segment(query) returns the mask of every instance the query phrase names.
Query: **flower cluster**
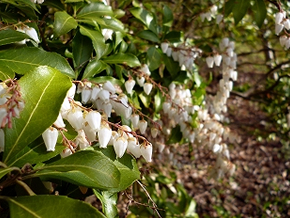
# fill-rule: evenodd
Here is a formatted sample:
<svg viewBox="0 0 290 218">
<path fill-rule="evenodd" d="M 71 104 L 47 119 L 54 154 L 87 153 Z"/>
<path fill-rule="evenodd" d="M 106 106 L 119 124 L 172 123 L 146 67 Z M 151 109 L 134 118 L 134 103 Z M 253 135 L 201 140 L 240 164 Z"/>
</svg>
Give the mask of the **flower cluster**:
<svg viewBox="0 0 290 218">
<path fill-rule="evenodd" d="M 212 18 L 216 17 L 216 23 L 218 24 L 222 21 L 223 17 L 223 15 L 219 14 L 217 14 L 218 7 L 216 5 L 212 5 L 214 6 L 211 6 L 209 10 L 207 12 L 203 13 L 200 14 L 201 21 L 204 22 L 206 18 L 209 22 L 210 20 L 211 22 Z"/>
<path fill-rule="evenodd" d="M 63 143 L 68 147 L 61 155 L 64 157 L 71 154 L 77 149 L 84 149 L 90 146 L 98 140 L 100 148 L 105 148 L 109 145 L 113 145 L 117 158 L 121 158 L 127 150 L 133 154 L 137 159 L 142 155 L 147 162 L 151 162 L 152 152 L 152 144 L 147 141 L 144 137 L 140 136 L 133 132 L 129 126 L 116 124 L 109 122 L 107 118 L 111 117 L 112 111 L 128 120 L 132 113 L 132 109 L 128 102 L 127 96 L 123 94 L 117 95 L 115 86 L 110 82 L 108 81 L 103 84 L 94 84 L 90 82 L 80 82 L 76 92 L 76 86 L 73 84 L 72 88 L 68 91 L 67 95 L 63 103 L 58 117 L 54 124 L 55 127 L 48 128 L 42 135 L 48 151 L 54 151 L 58 136 L 58 130 L 65 128 L 64 118 L 69 123 L 78 134 L 72 142 L 63 136 Z M 74 98 L 75 92 L 81 95 L 81 102 L 75 101 Z M 91 104 L 96 110 L 89 109 L 83 106 L 84 105 Z M 112 130 L 113 126 L 116 130 Z M 140 145 L 139 141 L 143 141 Z"/>
<path fill-rule="evenodd" d="M 275 34 L 278 35 L 279 35 L 285 27 L 286 30 L 290 30 L 290 21 L 287 17 L 286 19 L 286 12 L 284 11 L 282 11 L 275 14 Z M 290 37 L 289 39 L 288 35 L 281 35 L 279 39 L 281 46 L 285 48 L 285 49 L 289 49 L 290 47 Z"/>
<path fill-rule="evenodd" d="M 197 48 L 189 48 L 184 44 L 180 44 L 176 47 L 169 45 L 170 44 L 166 42 L 162 42 L 164 43 L 161 43 L 161 48 L 164 54 L 165 53 L 168 57 L 172 56 L 173 60 L 179 62 L 179 64 L 182 68 L 184 65 L 187 70 L 192 71 L 192 68 L 194 60 L 201 54 L 201 50 Z"/>
<path fill-rule="evenodd" d="M 41 4 L 45 1 L 43 0 L 31 0 L 32 3 L 36 3 Z"/>
</svg>

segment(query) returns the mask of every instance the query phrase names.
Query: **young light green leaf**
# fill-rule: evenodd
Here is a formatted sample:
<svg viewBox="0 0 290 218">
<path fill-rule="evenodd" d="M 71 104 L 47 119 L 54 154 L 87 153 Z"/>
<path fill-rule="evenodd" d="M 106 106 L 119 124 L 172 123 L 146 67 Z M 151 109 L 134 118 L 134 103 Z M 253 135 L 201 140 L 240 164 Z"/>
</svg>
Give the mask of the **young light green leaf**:
<svg viewBox="0 0 290 218">
<path fill-rule="evenodd" d="M 157 48 L 152 46 L 152 47 L 149 48 L 147 52 L 147 63 L 150 70 L 151 71 L 155 70 L 156 69 L 160 66 L 162 58 L 162 54 L 160 52 Z"/>
<path fill-rule="evenodd" d="M 104 37 L 101 32 L 100 32 L 96 30 L 90 29 L 84 26 L 80 26 L 80 33 L 85 36 L 89 37 L 92 41 L 94 49 L 95 49 L 96 55 L 96 59 L 100 59 L 101 58 L 103 54 L 106 49 L 105 41 Z"/>
<path fill-rule="evenodd" d="M 94 77 L 96 75 L 100 73 L 107 68 L 107 66 L 104 62 L 100 60 L 94 59 L 94 60 L 90 62 L 87 66 L 85 70 L 82 78 L 85 79 L 92 77 Z"/>
<path fill-rule="evenodd" d="M 114 14 L 112 10 L 111 6 L 104 5 L 103 3 L 97 2 L 93 2 L 89 4 L 88 4 L 80 10 L 81 11 L 77 14 L 77 18 L 80 19 L 90 19 L 95 20 L 96 17 L 109 16 L 113 16 Z"/>
<path fill-rule="evenodd" d="M 21 89 L 22 97 L 25 103 L 24 109 L 20 114 L 21 119 L 15 118 L 12 121 L 12 128 L 7 128 L 5 131 L 6 136 L 5 141 L 5 149 L 2 162 L 7 163 L 11 162 L 18 153 L 31 143 L 43 133 L 45 129 L 49 127 L 56 119 L 59 113 L 60 108 L 67 91 L 71 86 L 71 82 L 69 78 L 61 73 L 57 70 L 46 66 L 36 67 L 34 71 L 23 76 L 19 81 L 19 85 Z"/>
<path fill-rule="evenodd" d="M 68 14 L 64 11 L 57 11 L 54 16 L 54 32 L 56 36 L 57 37 L 61 35 L 65 34 L 71 30 L 76 28 L 78 25 L 78 24 L 75 19 Z"/>
<path fill-rule="evenodd" d="M 73 59 L 75 68 L 77 68 L 83 65 L 88 62 L 91 57 L 93 51 L 92 47 L 92 43 L 90 39 L 88 37 L 84 36 L 79 32 L 77 32 L 72 42 L 72 47 Z"/>
<path fill-rule="evenodd" d="M 160 41 L 158 37 L 155 33 L 150 30 L 144 30 L 140 32 L 136 35 L 139 37 L 152 42 L 159 43 L 160 43 Z"/>
<path fill-rule="evenodd" d="M 235 4 L 233 8 L 233 15 L 235 22 L 236 26 L 239 23 L 246 14 L 249 6 L 250 6 L 250 0 L 238 0 L 240 1 L 235 1 Z"/>
<path fill-rule="evenodd" d="M 138 59 L 135 55 L 126 53 L 117 53 L 119 54 L 111 55 L 103 59 L 103 61 L 109 64 L 123 64 L 127 65 L 131 67 L 136 67 L 141 65 Z"/>
<path fill-rule="evenodd" d="M 29 38 L 29 36 L 27 34 L 17 31 L 10 29 L 6 29 L 8 30 L 4 30 L 0 31 L 0 46 L 9 44 L 19 42 L 25 39 Z"/>
<path fill-rule="evenodd" d="M 107 189 L 115 188 L 119 186 L 120 178 L 120 173 L 118 169 L 111 160 L 99 151 L 83 150 L 76 153 L 67 157 L 46 165 L 39 169 L 37 173 L 32 176 L 36 177 L 49 178 L 61 179 L 74 184 L 78 185 L 106 190 Z"/>
<path fill-rule="evenodd" d="M 258 27 L 261 27 L 266 17 L 267 12 L 265 2 L 264 4 L 264 0 L 255 0 L 254 7 L 253 5 L 254 15 L 254 19 Z"/>
<path fill-rule="evenodd" d="M 6 200 L 8 202 L 10 211 L 10 218 L 39 218 L 64 217 L 77 218 L 81 217 L 90 218 L 104 218 L 106 217 L 97 210 L 97 209 L 86 203 L 82 201 L 66 197 L 67 196 L 45 195 L 37 195 L 33 196 L 24 196 L 15 198 L 1 197 L 2 200 Z"/>
<path fill-rule="evenodd" d="M 13 49 L 9 49 L 0 51 L 0 66 L 4 66 L 8 67 L 17 73 L 23 75 L 32 71 L 36 67 L 46 65 L 57 69 L 70 77 L 75 77 L 75 74 L 68 63 L 65 58 L 60 55 L 56 53 L 48 52 L 37 48 L 33 48 L 23 47 L 24 48 Z"/>
<path fill-rule="evenodd" d="M 97 198 L 101 201 L 102 205 L 102 210 L 103 212 L 106 216 L 111 218 L 118 217 L 117 203 L 118 197 L 118 193 L 107 191 L 99 191 L 95 189 L 93 191 Z"/>
</svg>

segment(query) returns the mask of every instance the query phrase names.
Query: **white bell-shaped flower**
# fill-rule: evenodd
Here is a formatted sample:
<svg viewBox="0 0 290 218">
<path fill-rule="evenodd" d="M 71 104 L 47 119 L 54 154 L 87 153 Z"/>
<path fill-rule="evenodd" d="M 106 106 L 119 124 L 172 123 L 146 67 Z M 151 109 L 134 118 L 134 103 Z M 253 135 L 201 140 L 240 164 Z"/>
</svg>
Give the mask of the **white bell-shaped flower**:
<svg viewBox="0 0 290 218">
<path fill-rule="evenodd" d="M 280 35 L 279 41 L 281 46 L 284 47 L 286 46 L 287 38 L 287 36 L 286 35 L 282 35 L 281 37 Z"/>
<path fill-rule="evenodd" d="M 286 29 L 289 30 L 290 28 L 290 20 L 289 19 L 285 19 L 287 20 L 284 20 L 283 24 Z"/>
<path fill-rule="evenodd" d="M 147 162 L 151 162 L 152 160 L 152 156 L 153 148 L 151 143 L 143 143 L 140 148 L 141 152 L 141 154 L 146 161 Z"/>
<path fill-rule="evenodd" d="M 93 111 L 90 111 L 87 115 L 86 113 L 85 119 L 86 123 L 87 121 L 88 123 L 93 130 L 96 131 L 100 130 L 101 124 L 101 114 L 99 112 L 95 111 L 91 110 Z"/>
<path fill-rule="evenodd" d="M 98 95 L 101 90 L 99 87 L 96 86 L 92 88 L 91 99 L 93 101 L 95 101 L 98 97 Z"/>
<path fill-rule="evenodd" d="M 279 35 L 279 33 L 283 30 L 284 26 L 283 24 L 275 24 L 275 34 L 278 35 Z"/>
<path fill-rule="evenodd" d="M 62 158 L 64 158 L 72 154 L 72 151 L 68 148 L 67 148 L 63 150 L 60 154 Z"/>
<path fill-rule="evenodd" d="M 120 136 L 114 141 L 113 148 L 114 146 L 114 150 L 116 154 L 117 158 L 121 158 L 124 154 L 126 151 L 128 144 L 127 138 L 126 140 L 125 137 L 121 136 Z"/>
<path fill-rule="evenodd" d="M 151 73 L 149 69 L 147 64 L 143 64 L 140 70 L 144 73 L 148 75 L 149 77 L 151 74 Z"/>
<path fill-rule="evenodd" d="M 90 143 L 87 141 L 85 133 L 83 129 L 82 129 L 78 131 L 78 135 L 74 141 L 74 142 L 76 145 L 77 146 L 81 149 L 84 149 L 90 146 Z"/>
<path fill-rule="evenodd" d="M 107 123 L 103 122 L 99 131 L 98 132 L 98 137 L 100 145 L 100 148 L 106 148 L 111 138 L 112 134 L 112 130 Z"/>
<path fill-rule="evenodd" d="M 208 56 L 206 59 L 206 62 L 209 68 L 213 68 L 214 62 L 214 58 L 212 56 Z"/>
<path fill-rule="evenodd" d="M 66 95 L 66 97 L 71 98 L 69 99 L 73 99 L 75 95 L 76 91 L 76 86 L 73 82 L 72 85 L 70 89 L 68 91 Z"/>
<path fill-rule="evenodd" d="M 96 130 L 93 130 L 89 124 L 87 123 L 89 122 L 84 122 L 83 125 L 82 129 L 83 129 L 86 136 L 89 142 L 93 142 L 96 141 Z"/>
<path fill-rule="evenodd" d="M 216 66 L 220 66 L 222 58 L 222 55 L 216 54 L 214 56 L 214 62 Z"/>
<path fill-rule="evenodd" d="M 109 100 L 110 96 L 110 92 L 107 90 L 103 89 L 99 92 L 98 96 L 100 99 L 106 102 Z"/>
<path fill-rule="evenodd" d="M 223 17 L 223 15 L 219 14 L 216 16 L 216 24 L 218 24 L 222 21 Z"/>
<path fill-rule="evenodd" d="M 140 145 L 135 137 L 129 137 L 128 140 L 128 148 L 127 146 L 128 151 L 132 153 L 133 154 L 135 158 L 139 158 L 141 156 L 141 152 Z"/>
<path fill-rule="evenodd" d="M 113 94 L 115 94 L 116 90 L 116 89 L 113 84 L 109 81 L 106 81 L 103 85 L 103 89 L 108 91 Z"/>
<path fill-rule="evenodd" d="M 151 127 L 151 134 L 153 138 L 156 138 L 159 132 L 157 128 L 153 127 L 152 129 Z"/>
<path fill-rule="evenodd" d="M 140 130 L 141 134 L 145 134 L 147 127 L 148 124 L 146 120 L 142 119 L 144 120 L 140 120 L 138 125 Z"/>
<path fill-rule="evenodd" d="M 166 115 L 169 111 L 171 107 L 171 103 L 167 102 L 164 102 L 162 106 L 164 113 L 166 113 Z"/>
<path fill-rule="evenodd" d="M 4 120 L 7 116 L 8 115 L 7 110 L 7 109 L 3 107 L 1 108 L 0 109 L 0 128 L 2 124 L 3 127 L 2 123 L 3 125 L 4 123 L 3 122 Z M 6 122 L 5 123 L 6 125 Z"/>
<path fill-rule="evenodd" d="M 46 146 L 48 152 L 49 151 L 55 151 L 55 148 L 58 136 L 58 132 L 56 128 L 51 127 L 47 129 L 42 133 L 42 137 Z"/>
<path fill-rule="evenodd" d="M 140 116 L 137 114 L 133 114 L 130 119 L 131 119 L 132 124 L 133 128 L 133 129 L 137 129 L 138 128 L 138 124 L 140 119 Z"/>
<path fill-rule="evenodd" d="M 282 21 L 284 17 L 283 13 L 281 12 L 279 12 L 275 14 L 275 24 L 280 24 Z"/>
<path fill-rule="evenodd" d="M 109 142 L 108 145 L 113 145 L 115 140 L 120 136 L 118 132 L 114 131 L 112 131 L 112 134 Z"/>
<path fill-rule="evenodd" d="M 143 89 L 146 94 L 149 95 L 153 87 L 153 85 L 152 84 L 147 82 L 147 83 L 144 84 Z"/>
<path fill-rule="evenodd" d="M 82 90 L 81 94 L 82 102 L 83 104 L 87 104 L 91 99 L 91 97 L 92 89 L 88 88 L 89 87 L 84 87 Z"/>
<path fill-rule="evenodd" d="M 141 77 L 137 77 L 137 82 L 141 88 L 142 86 L 143 88 L 145 81 L 145 79 L 142 75 Z"/>
<path fill-rule="evenodd" d="M 132 94 L 133 89 L 136 83 L 135 80 L 131 79 L 130 79 L 126 81 L 125 84 L 126 92 L 127 90 L 128 94 Z"/>
<path fill-rule="evenodd" d="M 65 126 L 65 124 L 62 117 L 62 116 L 60 112 L 55 122 L 54 123 L 55 126 L 59 128 L 64 128 Z"/>
<path fill-rule="evenodd" d="M 68 112 L 67 117 L 68 118 L 66 118 L 72 127 L 77 131 L 81 129 L 84 121 L 83 117 L 83 113 L 81 109 L 77 107 L 75 108 L 74 108 Z"/>
<path fill-rule="evenodd" d="M 167 52 L 169 44 L 166 42 L 162 42 L 161 45 L 162 52 L 165 53 Z"/>
</svg>

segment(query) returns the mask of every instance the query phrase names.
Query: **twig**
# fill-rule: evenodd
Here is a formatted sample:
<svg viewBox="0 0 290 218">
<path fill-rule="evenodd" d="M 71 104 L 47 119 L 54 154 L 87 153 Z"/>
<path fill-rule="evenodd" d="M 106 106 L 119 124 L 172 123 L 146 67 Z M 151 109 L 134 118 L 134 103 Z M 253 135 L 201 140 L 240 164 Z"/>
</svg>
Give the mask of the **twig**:
<svg viewBox="0 0 290 218">
<path fill-rule="evenodd" d="M 36 195 L 26 183 L 17 179 L 16 182 L 18 184 L 24 188 L 30 196 Z"/>
</svg>

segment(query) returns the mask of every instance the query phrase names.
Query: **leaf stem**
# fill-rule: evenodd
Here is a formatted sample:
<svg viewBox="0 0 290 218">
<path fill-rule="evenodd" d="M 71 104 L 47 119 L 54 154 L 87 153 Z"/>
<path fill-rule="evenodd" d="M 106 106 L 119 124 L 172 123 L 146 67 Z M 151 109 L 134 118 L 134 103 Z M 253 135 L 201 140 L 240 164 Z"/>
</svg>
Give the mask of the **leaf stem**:
<svg viewBox="0 0 290 218">
<path fill-rule="evenodd" d="M 26 183 L 22 181 L 17 179 L 16 182 L 18 184 L 24 188 L 30 196 L 32 196 L 36 195 Z"/>
</svg>

